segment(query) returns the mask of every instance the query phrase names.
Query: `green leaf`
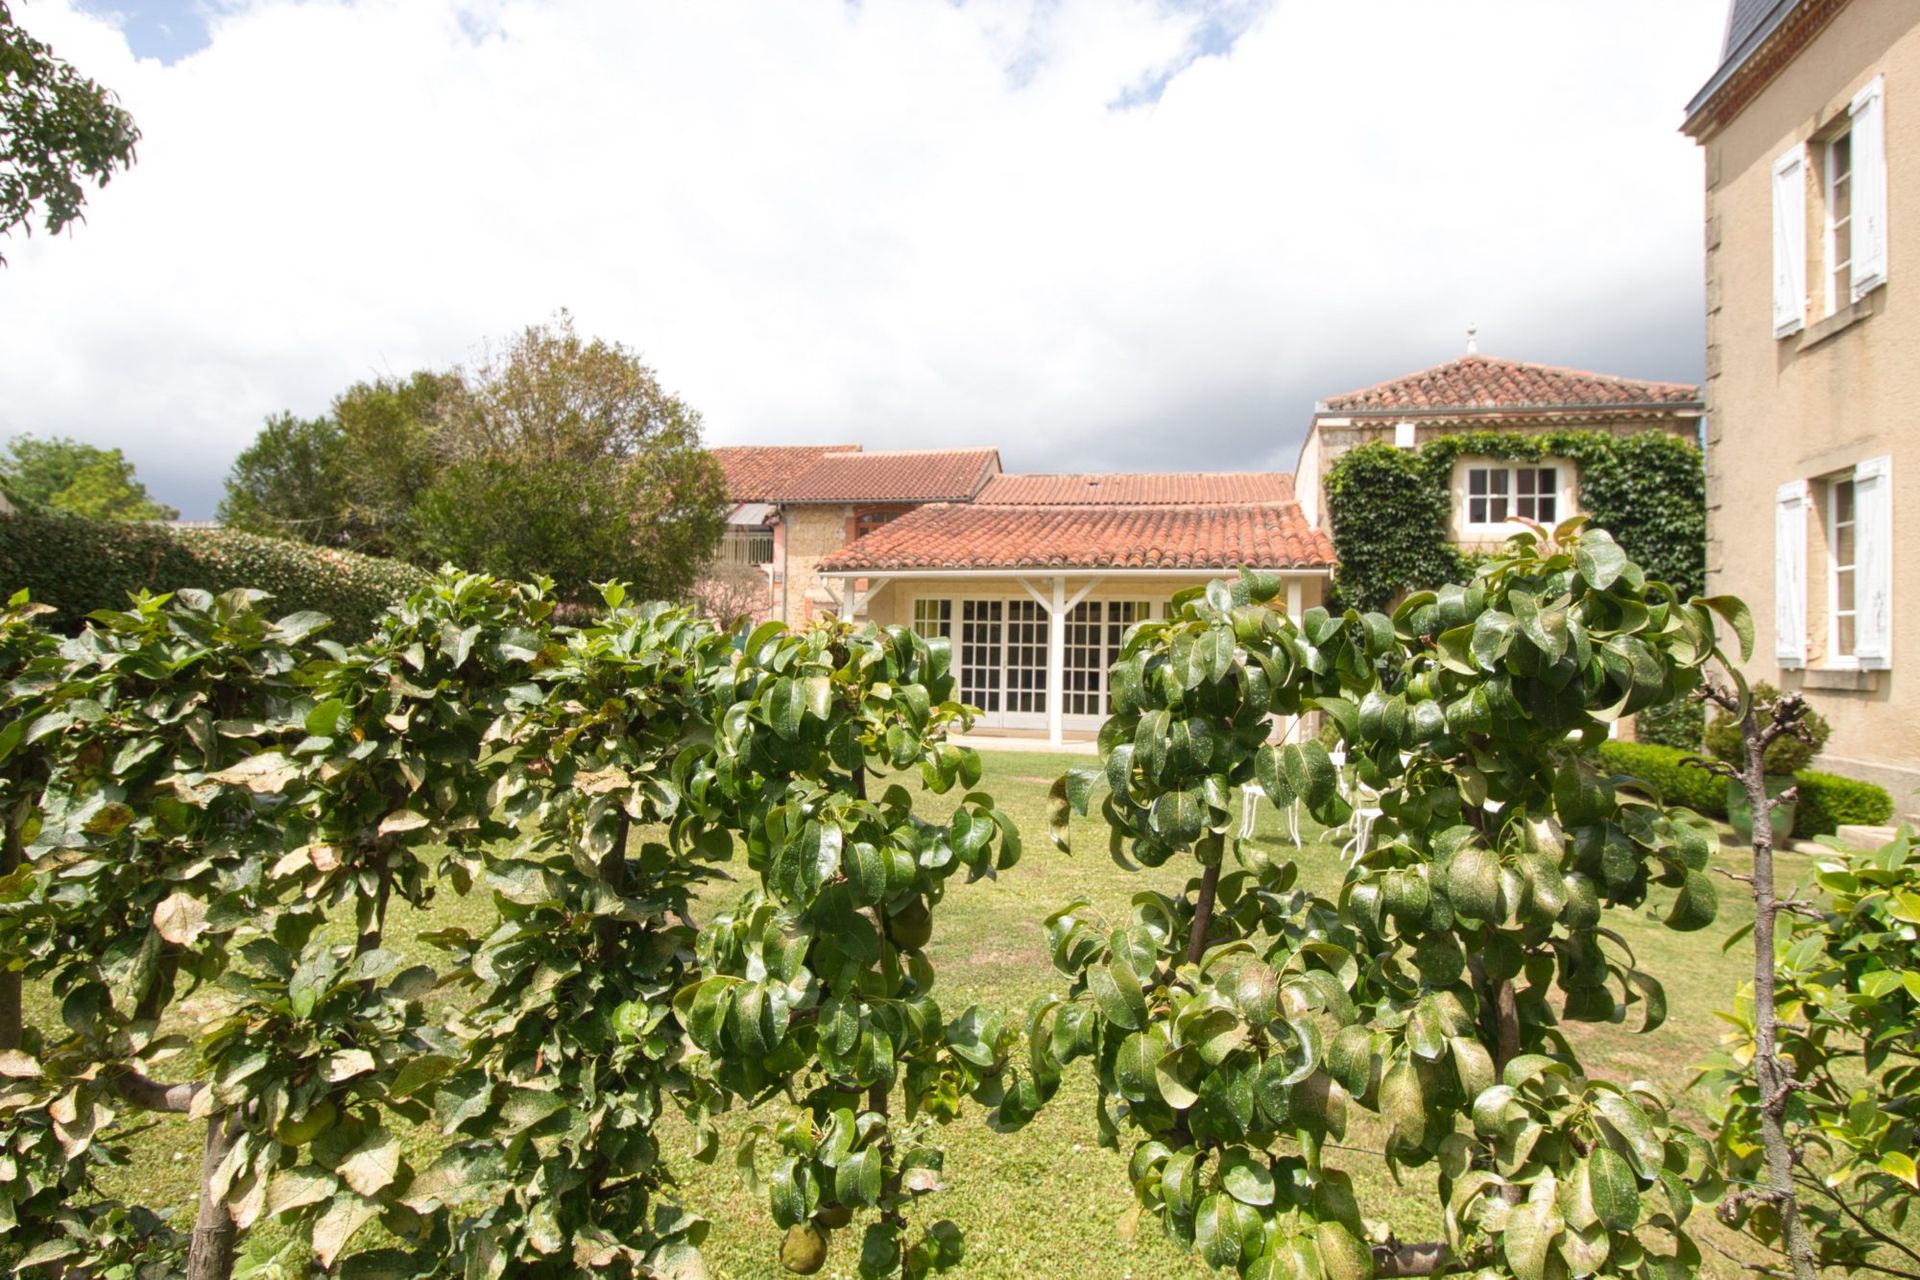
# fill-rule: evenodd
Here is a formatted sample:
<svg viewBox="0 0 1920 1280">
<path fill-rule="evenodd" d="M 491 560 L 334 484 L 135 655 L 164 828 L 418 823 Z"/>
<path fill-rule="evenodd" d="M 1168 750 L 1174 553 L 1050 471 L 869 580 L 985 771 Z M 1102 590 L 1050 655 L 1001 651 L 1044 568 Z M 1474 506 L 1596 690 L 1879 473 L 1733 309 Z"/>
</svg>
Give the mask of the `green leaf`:
<svg viewBox="0 0 1920 1280">
<path fill-rule="evenodd" d="M 1617 581 L 1628 562 L 1627 557 L 1605 530 L 1590 528 L 1582 534 L 1575 556 L 1575 564 L 1580 575 L 1594 590 L 1605 591 Z"/>
<path fill-rule="evenodd" d="M 1458 914 L 1480 921 L 1496 921 L 1499 917 L 1499 861 L 1497 855 L 1477 843 L 1467 843 L 1457 850 L 1447 867 L 1446 882 L 1448 896 Z"/>
<path fill-rule="evenodd" d="M 1710 597 L 1699 598 L 1696 602 L 1717 614 L 1731 626 L 1739 642 L 1740 659 L 1743 663 L 1751 659 L 1755 641 L 1755 626 L 1750 610 L 1743 600 L 1736 596 L 1721 595 Z"/>
<path fill-rule="evenodd" d="M 1549 1252 L 1556 1236 L 1562 1231 L 1563 1222 L 1552 1204 L 1548 1202 L 1528 1202 L 1514 1207 L 1509 1215 L 1503 1235 L 1502 1246 L 1504 1254 L 1516 1280 L 1545 1280 Z"/>
<path fill-rule="evenodd" d="M 1594 1210 L 1603 1224 L 1616 1231 L 1630 1231 L 1637 1222 L 1640 1211 L 1640 1194 L 1634 1171 L 1625 1158 L 1603 1143 L 1595 1146 L 1588 1156 L 1588 1178 Z"/>
<path fill-rule="evenodd" d="M 1717 889 L 1705 872 L 1687 868 L 1684 882 L 1664 921 L 1668 928 L 1681 932 L 1697 931 L 1712 923 L 1717 913 Z"/>
<path fill-rule="evenodd" d="M 1224 1159 L 1221 1168 L 1222 1183 L 1229 1195 L 1243 1204 L 1255 1206 L 1266 1206 L 1274 1203 L 1275 1183 L 1271 1169 L 1263 1162 L 1255 1159 L 1242 1150 L 1230 1154 Z"/>
<path fill-rule="evenodd" d="M 1116 1026 L 1129 1030 L 1138 1030 L 1146 1024 L 1146 1001 L 1138 978 L 1130 968 L 1116 959 L 1109 959 L 1105 964 L 1090 968 L 1086 975 L 1089 990 L 1106 1018 Z"/>
</svg>

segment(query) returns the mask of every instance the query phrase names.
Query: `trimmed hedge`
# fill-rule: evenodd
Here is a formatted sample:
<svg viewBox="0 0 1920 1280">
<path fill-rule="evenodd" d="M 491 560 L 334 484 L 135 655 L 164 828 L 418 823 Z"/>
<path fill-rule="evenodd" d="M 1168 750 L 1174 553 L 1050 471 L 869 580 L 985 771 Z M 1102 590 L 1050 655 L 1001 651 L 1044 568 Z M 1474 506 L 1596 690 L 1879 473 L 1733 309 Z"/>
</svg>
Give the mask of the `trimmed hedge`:
<svg viewBox="0 0 1920 1280">
<path fill-rule="evenodd" d="M 1894 804 L 1889 793 L 1877 785 L 1824 772 L 1804 770 L 1796 775 L 1801 790 L 1794 834 L 1802 838 L 1835 833 L 1840 825 L 1884 825 L 1893 818 Z"/>
<path fill-rule="evenodd" d="M 1654 744 L 1611 741 L 1600 746 L 1600 759 L 1611 771 L 1632 776 L 1657 789 L 1667 802 L 1683 804 L 1706 816 L 1726 819 L 1726 781 L 1696 766 L 1683 766 L 1682 761 L 1701 754 Z M 1794 775 L 1800 791 L 1793 836 L 1801 840 L 1835 833 L 1840 824 L 1883 825 L 1891 819 L 1894 807 L 1890 794 L 1875 784 L 1809 769 Z"/>
<path fill-rule="evenodd" d="M 1727 813 L 1725 801 L 1726 781 L 1702 768 L 1681 763 L 1701 753 L 1642 742 L 1608 741 L 1599 748 L 1600 761 L 1616 773 L 1631 775 L 1657 790 L 1666 802 L 1681 804 L 1703 815 L 1724 820 Z"/>
<path fill-rule="evenodd" d="M 142 588 L 160 593 L 191 586 L 217 592 L 246 586 L 269 592 L 282 613 L 312 609 L 335 620 L 334 637 L 347 642 L 362 637 L 386 608 L 425 586 L 431 575 L 406 563 L 228 530 L 174 530 L 163 525 L 103 523 L 55 513 L 18 513 L 0 517 L 0 599 L 26 587 L 34 600 L 54 607 L 60 627 L 75 630 L 93 610 L 124 608 L 130 596 Z"/>
</svg>

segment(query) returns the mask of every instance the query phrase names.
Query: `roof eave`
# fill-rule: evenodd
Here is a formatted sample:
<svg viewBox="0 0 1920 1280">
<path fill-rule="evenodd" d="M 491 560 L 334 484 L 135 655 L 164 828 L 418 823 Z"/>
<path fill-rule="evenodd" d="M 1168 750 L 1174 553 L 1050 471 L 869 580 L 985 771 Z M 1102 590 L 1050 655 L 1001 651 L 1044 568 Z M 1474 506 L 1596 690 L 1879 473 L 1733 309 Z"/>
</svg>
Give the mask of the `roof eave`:
<svg viewBox="0 0 1920 1280">
<path fill-rule="evenodd" d="M 1327 409 L 1315 414 L 1315 423 L 1324 418 L 1387 418 L 1401 420 L 1471 416 L 1535 416 L 1617 414 L 1690 416 L 1704 412 L 1704 400 L 1685 401 L 1495 406 L 1433 406 L 1374 409 Z"/>
<path fill-rule="evenodd" d="M 814 570 L 818 576 L 832 578 L 903 577 L 1000 578 L 1029 574 L 1042 575 L 1075 574 L 1145 577 L 1190 577 L 1203 574 L 1232 573 L 1243 567 L 1298 576 L 1325 576 L 1331 573 L 1334 565 L 1305 563 L 1160 567 L 1109 566 L 1077 563 L 1073 564 L 1036 564 L 978 567 L 943 567 L 912 565 L 891 565 L 850 568 L 828 568 L 823 564 Z"/>
</svg>

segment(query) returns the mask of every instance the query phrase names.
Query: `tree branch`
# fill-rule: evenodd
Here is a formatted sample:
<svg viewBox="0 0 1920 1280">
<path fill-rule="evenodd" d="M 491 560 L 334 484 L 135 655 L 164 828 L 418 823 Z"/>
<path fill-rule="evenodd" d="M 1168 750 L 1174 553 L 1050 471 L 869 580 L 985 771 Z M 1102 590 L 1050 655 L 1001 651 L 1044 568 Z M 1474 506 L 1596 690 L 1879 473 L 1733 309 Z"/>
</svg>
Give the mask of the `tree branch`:
<svg viewBox="0 0 1920 1280">
<path fill-rule="evenodd" d="M 1396 1242 L 1372 1247 L 1375 1275 L 1379 1277 L 1414 1277 L 1435 1275 L 1443 1271 L 1452 1260 L 1448 1246 L 1442 1241 L 1405 1244 Z"/>
<path fill-rule="evenodd" d="M 205 1086 L 197 1081 L 168 1084 L 154 1081 L 132 1068 L 126 1068 L 112 1074 L 111 1083 L 117 1094 L 132 1105 L 148 1111 L 181 1114 L 188 1112 L 194 1098 Z"/>
</svg>

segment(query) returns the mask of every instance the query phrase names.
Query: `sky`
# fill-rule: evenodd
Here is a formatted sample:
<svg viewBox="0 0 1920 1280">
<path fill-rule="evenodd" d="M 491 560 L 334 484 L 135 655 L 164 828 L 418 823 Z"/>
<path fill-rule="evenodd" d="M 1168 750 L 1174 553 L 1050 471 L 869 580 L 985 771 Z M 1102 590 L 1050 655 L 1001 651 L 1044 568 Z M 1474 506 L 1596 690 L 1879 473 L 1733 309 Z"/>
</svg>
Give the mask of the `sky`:
<svg viewBox="0 0 1920 1280">
<path fill-rule="evenodd" d="M 121 97 L 143 131 L 136 167 L 90 197 L 84 226 L 5 242 L 0 278 L 0 434 L 65 435 L 126 450 L 155 495 L 196 518 L 211 515 L 232 459 L 274 411 L 316 416 L 353 381 L 463 363 L 564 306 L 583 332 L 627 344 L 703 417 L 708 443 L 856 442 L 873 449 L 997 445 L 1007 470 L 1291 469 L 1316 400 L 1460 356 L 1474 324 L 1485 354 L 1691 382 L 1702 370 L 1701 157 L 1679 130 L 1682 106 L 1715 67 L 1725 0 L 364 0 L 14 0 L 15 19 Z"/>
</svg>

